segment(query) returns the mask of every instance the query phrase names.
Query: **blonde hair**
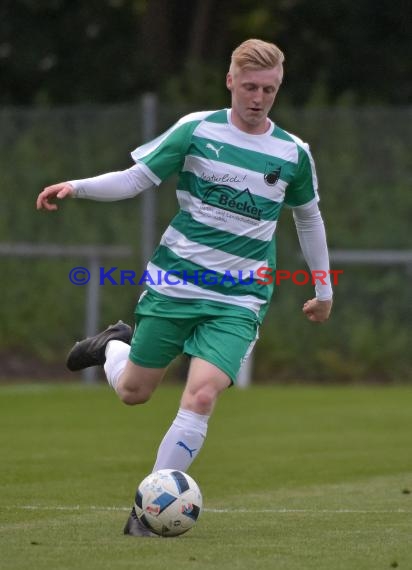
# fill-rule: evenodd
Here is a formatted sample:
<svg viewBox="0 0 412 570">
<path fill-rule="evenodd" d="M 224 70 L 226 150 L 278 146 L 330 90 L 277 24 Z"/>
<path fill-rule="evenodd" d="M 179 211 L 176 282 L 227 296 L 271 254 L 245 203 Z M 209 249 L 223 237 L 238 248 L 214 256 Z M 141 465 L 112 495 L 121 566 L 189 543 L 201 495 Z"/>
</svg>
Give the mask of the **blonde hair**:
<svg viewBox="0 0 412 570">
<path fill-rule="evenodd" d="M 283 63 L 285 59 L 283 52 L 274 44 L 257 39 L 248 39 L 238 46 L 232 53 L 229 73 L 233 74 L 235 69 L 235 68 L 244 69 L 270 69 Z"/>
</svg>

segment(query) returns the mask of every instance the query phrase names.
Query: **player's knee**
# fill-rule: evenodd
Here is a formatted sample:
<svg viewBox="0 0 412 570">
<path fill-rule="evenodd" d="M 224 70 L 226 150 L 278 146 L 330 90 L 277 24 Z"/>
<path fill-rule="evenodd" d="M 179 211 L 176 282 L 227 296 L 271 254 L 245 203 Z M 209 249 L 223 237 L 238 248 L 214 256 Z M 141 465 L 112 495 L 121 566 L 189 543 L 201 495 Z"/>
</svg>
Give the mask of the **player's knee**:
<svg viewBox="0 0 412 570">
<path fill-rule="evenodd" d="M 151 396 L 151 392 L 146 391 L 141 389 L 132 389 L 125 387 L 118 387 L 117 392 L 120 399 L 124 404 L 129 405 L 135 405 L 142 404 L 148 401 Z"/>
<path fill-rule="evenodd" d="M 190 409 L 195 412 L 201 414 L 208 414 L 213 408 L 217 395 L 216 391 L 211 386 L 205 385 L 186 397 L 185 405 Z"/>
</svg>

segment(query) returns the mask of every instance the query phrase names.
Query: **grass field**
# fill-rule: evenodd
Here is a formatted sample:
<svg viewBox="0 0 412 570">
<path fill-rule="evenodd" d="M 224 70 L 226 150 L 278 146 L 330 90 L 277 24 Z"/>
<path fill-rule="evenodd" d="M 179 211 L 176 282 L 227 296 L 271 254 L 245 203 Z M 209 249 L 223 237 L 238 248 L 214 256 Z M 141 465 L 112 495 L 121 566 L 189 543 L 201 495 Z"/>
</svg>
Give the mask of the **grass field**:
<svg viewBox="0 0 412 570">
<path fill-rule="evenodd" d="M 135 409 L 123 406 L 106 386 L 46 385 L 0 386 L 0 570 L 52 570 L 75 569 L 86 570 L 159 569 L 202 569 L 347 570 L 412 569 L 412 388 L 350 388 L 254 387 L 245 391 L 233 389 L 224 394 L 210 423 L 208 439 L 190 473 L 200 484 L 204 498 L 204 512 L 193 530 L 177 539 L 138 539 L 121 535 L 137 484 L 151 469 L 157 444 L 175 414 L 180 388 L 164 385 L 147 405 Z"/>
</svg>

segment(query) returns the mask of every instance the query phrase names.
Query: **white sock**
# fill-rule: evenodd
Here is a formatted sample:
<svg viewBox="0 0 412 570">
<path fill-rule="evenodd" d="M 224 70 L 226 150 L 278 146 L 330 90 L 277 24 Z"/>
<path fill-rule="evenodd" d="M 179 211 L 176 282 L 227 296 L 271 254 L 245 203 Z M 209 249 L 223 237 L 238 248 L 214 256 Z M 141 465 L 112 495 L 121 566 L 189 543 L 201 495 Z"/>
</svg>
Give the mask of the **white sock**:
<svg viewBox="0 0 412 570">
<path fill-rule="evenodd" d="M 108 383 L 116 390 L 117 384 L 120 377 L 126 366 L 130 349 L 130 345 L 118 340 L 112 340 L 108 342 L 105 350 L 106 360 L 104 367 Z"/>
<path fill-rule="evenodd" d="M 206 436 L 208 420 L 210 416 L 202 415 L 180 408 L 175 419 L 167 433 L 165 435 L 159 447 L 156 462 L 154 466 L 153 471 L 161 469 L 176 469 L 186 472 L 188 468 L 196 457 L 202 446 Z"/>
</svg>

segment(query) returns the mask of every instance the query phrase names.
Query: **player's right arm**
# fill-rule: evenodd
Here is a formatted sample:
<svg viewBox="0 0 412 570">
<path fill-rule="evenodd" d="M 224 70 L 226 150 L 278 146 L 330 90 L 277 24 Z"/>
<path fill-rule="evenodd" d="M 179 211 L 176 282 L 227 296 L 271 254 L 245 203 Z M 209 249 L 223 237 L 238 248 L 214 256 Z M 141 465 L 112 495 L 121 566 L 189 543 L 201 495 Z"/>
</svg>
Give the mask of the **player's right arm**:
<svg viewBox="0 0 412 570">
<path fill-rule="evenodd" d="M 49 201 L 55 199 L 62 199 L 68 196 L 76 198 L 84 198 L 101 201 L 115 201 L 134 197 L 141 192 L 160 183 L 172 174 L 178 172 L 182 166 L 193 130 L 203 117 L 212 112 L 191 113 L 184 117 L 164 133 L 152 141 L 141 146 L 132 152 L 132 157 L 137 163 L 130 168 L 123 171 L 113 172 L 85 179 L 60 183 L 46 188 L 39 194 L 37 201 L 37 209 L 56 210 L 58 205 Z"/>
<path fill-rule="evenodd" d="M 63 199 L 67 197 L 73 197 L 74 191 L 73 186 L 68 182 L 63 182 L 56 184 L 52 185 L 45 188 L 39 195 L 36 203 L 37 209 L 45 209 L 50 211 L 57 210 L 58 206 L 54 203 L 49 202 L 55 199 Z"/>
<path fill-rule="evenodd" d="M 100 201 L 115 201 L 134 197 L 141 192 L 153 186 L 153 182 L 146 174 L 142 165 L 137 164 L 123 171 L 112 172 L 85 179 L 68 181 L 56 184 L 45 188 L 39 195 L 37 199 L 37 209 L 56 210 L 58 205 L 49 201 L 56 199 L 63 199 L 67 197 L 82 198 Z"/>
</svg>

